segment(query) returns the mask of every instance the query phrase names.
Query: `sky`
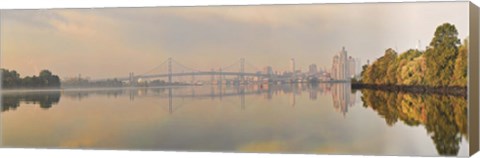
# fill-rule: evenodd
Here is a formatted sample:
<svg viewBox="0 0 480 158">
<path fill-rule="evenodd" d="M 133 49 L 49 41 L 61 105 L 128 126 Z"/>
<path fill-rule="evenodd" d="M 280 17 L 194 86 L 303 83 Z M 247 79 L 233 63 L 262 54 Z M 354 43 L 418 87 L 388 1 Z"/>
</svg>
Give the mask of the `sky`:
<svg viewBox="0 0 480 158">
<path fill-rule="evenodd" d="M 344 47 L 350 56 L 361 59 L 363 65 L 368 60 L 372 61 L 383 55 L 386 49 L 393 48 L 400 52 L 419 47 L 423 48 L 428 45 L 433 36 L 436 27 L 446 22 L 456 25 L 460 39 L 468 38 L 468 2 L 442 2 L 432 3 L 387 3 L 341 4 L 283 5 L 184 7 L 112 8 L 72 9 L 2 10 L 0 16 L 0 41 L 1 67 L 15 70 L 23 76 L 38 74 L 42 69 L 47 69 L 63 78 L 81 75 L 93 78 L 126 77 L 130 73 L 143 74 L 156 67 L 170 57 L 186 66 L 202 70 L 216 69 L 230 65 L 244 58 L 251 67 L 249 71 L 253 71 L 254 67 L 260 69 L 268 65 L 279 71 L 289 70 L 290 66 L 290 59 L 295 58 L 297 68 L 306 71 L 309 64 L 315 64 L 322 68 L 331 69 L 332 57 Z"/>
</svg>

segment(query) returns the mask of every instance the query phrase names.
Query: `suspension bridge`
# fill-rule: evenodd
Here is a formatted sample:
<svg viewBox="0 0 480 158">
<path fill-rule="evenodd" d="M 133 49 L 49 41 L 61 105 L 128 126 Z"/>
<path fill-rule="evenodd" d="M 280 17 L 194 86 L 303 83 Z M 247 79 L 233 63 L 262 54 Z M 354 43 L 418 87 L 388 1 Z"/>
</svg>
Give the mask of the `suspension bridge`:
<svg viewBox="0 0 480 158">
<path fill-rule="evenodd" d="M 122 81 L 129 81 L 130 83 L 134 83 L 140 79 L 145 80 L 160 78 L 167 78 L 167 83 L 173 83 L 173 79 L 176 78 L 191 77 L 191 82 L 194 83 L 197 76 L 210 76 L 212 81 L 217 81 L 221 83 L 228 77 L 235 77 L 237 83 L 245 83 L 247 77 L 254 77 L 258 79 L 268 78 L 270 79 L 274 78 L 277 80 L 288 80 L 292 78 L 281 78 L 277 77 L 272 74 L 268 74 L 264 73 L 256 66 L 247 62 L 244 57 L 230 65 L 224 67 L 214 68 L 210 70 L 200 70 L 184 65 L 177 61 L 172 58 L 169 58 L 160 64 L 152 69 L 146 72 L 136 75 L 132 72 L 126 77 L 121 77 L 113 78 Z M 103 81 L 108 79 L 99 79 L 98 81 Z"/>
</svg>

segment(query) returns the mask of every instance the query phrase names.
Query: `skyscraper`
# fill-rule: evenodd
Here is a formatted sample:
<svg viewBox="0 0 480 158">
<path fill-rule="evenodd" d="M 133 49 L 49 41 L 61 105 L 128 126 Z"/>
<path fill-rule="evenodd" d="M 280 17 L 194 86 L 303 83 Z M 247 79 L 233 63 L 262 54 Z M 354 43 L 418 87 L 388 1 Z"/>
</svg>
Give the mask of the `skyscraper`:
<svg viewBox="0 0 480 158">
<path fill-rule="evenodd" d="M 345 47 L 343 47 L 341 51 L 336 55 L 334 56 L 332 66 L 332 79 L 337 80 L 350 80 L 350 79 L 355 72 L 355 61 L 352 57 L 348 57 L 347 50 L 346 52 Z"/>
<path fill-rule="evenodd" d="M 292 58 L 291 57 L 290 62 L 291 71 L 294 73 L 296 68 L 295 67 L 295 60 L 296 59 Z"/>
<path fill-rule="evenodd" d="M 317 65 L 316 64 L 312 64 L 310 65 L 309 66 L 309 71 L 308 72 L 310 75 L 314 75 L 318 73 Z"/>
<path fill-rule="evenodd" d="M 295 59 L 293 58 L 291 58 L 290 62 L 291 66 L 292 76 L 293 79 L 296 79 L 296 72 L 295 63 Z"/>
<path fill-rule="evenodd" d="M 265 71 L 263 73 L 268 75 L 272 75 L 273 73 L 273 68 L 270 66 L 266 66 L 263 71 Z"/>
<path fill-rule="evenodd" d="M 331 78 L 337 80 L 339 79 L 339 56 L 337 55 L 336 54 L 333 58 L 332 65 L 331 74 Z"/>
<path fill-rule="evenodd" d="M 348 73 L 348 77 L 351 78 L 355 77 L 356 71 L 356 63 L 355 59 L 350 56 L 348 59 L 348 67 L 349 71 Z"/>
</svg>

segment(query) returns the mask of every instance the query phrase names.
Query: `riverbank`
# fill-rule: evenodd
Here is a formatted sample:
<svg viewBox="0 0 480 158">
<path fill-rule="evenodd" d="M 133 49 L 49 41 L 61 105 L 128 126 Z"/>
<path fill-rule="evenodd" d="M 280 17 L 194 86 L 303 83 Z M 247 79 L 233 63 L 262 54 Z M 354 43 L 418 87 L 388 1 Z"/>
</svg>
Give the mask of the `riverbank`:
<svg viewBox="0 0 480 158">
<path fill-rule="evenodd" d="M 467 95 L 467 87 L 456 86 L 440 87 L 420 86 L 398 85 L 382 85 L 370 84 L 356 83 L 352 83 L 351 86 L 352 90 L 365 89 L 377 90 L 395 92 L 405 92 L 409 93 L 426 94 L 434 94 L 447 95 L 462 96 L 466 97 Z"/>
</svg>

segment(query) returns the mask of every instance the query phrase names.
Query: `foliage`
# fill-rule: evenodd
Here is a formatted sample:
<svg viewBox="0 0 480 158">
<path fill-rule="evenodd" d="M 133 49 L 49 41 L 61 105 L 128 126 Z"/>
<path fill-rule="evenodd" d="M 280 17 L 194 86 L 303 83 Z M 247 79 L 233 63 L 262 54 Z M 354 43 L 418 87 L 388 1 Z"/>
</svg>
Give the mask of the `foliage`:
<svg viewBox="0 0 480 158">
<path fill-rule="evenodd" d="M 56 88 L 60 87 L 60 79 L 57 75 L 53 75 L 49 70 L 42 70 L 39 74 L 39 76 L 29 76 L 22 78 L 21 78 L 19 73 L 18 73 L 14 70 L 11 71 L 6 69 L 1 69 L 2 73 L 2 88 L 10 89 L 11 88 Z"/>
<path fill-rule="evenodd" d="M 441 86 L 448 86 L 452 82 L 450 77 L 454 75 L 453 74 L 455 63 L 456 58 L 458 54 L 458 45 L 460 44 L 460 40 L 457 37 L 458 33 L 454 25 L 446 23 L 436 28 L 435 35 L 430 44 L 430 48 L 426 51 L 425 55 L 427 62 L 427 66 L 428 68 L 425 76 L 427 81 L 426 84 L 430 86 L 436 87 Z"/>
<path fill-rule="evenodd" d="M 457 36 L 458 33 L 454 25 L 446 23 L 437 27 L 433 38 L 429 46 L 425 52 L 418 50 L 411 49 L 398 55 L 393 49 L 387 49 L 384 55 L 369 65 L 365 65 L 362 67 L 361 78 L 362 83 L 368 84 L 385 85 L 416 85 L 436 87 L 461 86 L 464 87 L 467 85 L 467 73 L 468 69 L 467 65 L 468 43 L 467 39 L 462 46 Z"/>
<path fill-rule="evenodd" d="M 466 85 L 467 83 L 468 63 L 467 59 L 468 49 L 468 40 L 464 40 L 464 44 L 459 47 L 459 53 L 457 59 L 456 57 L 454 72 L 452 80 L 452 85 L 459 86 Z"/>
</svg>

